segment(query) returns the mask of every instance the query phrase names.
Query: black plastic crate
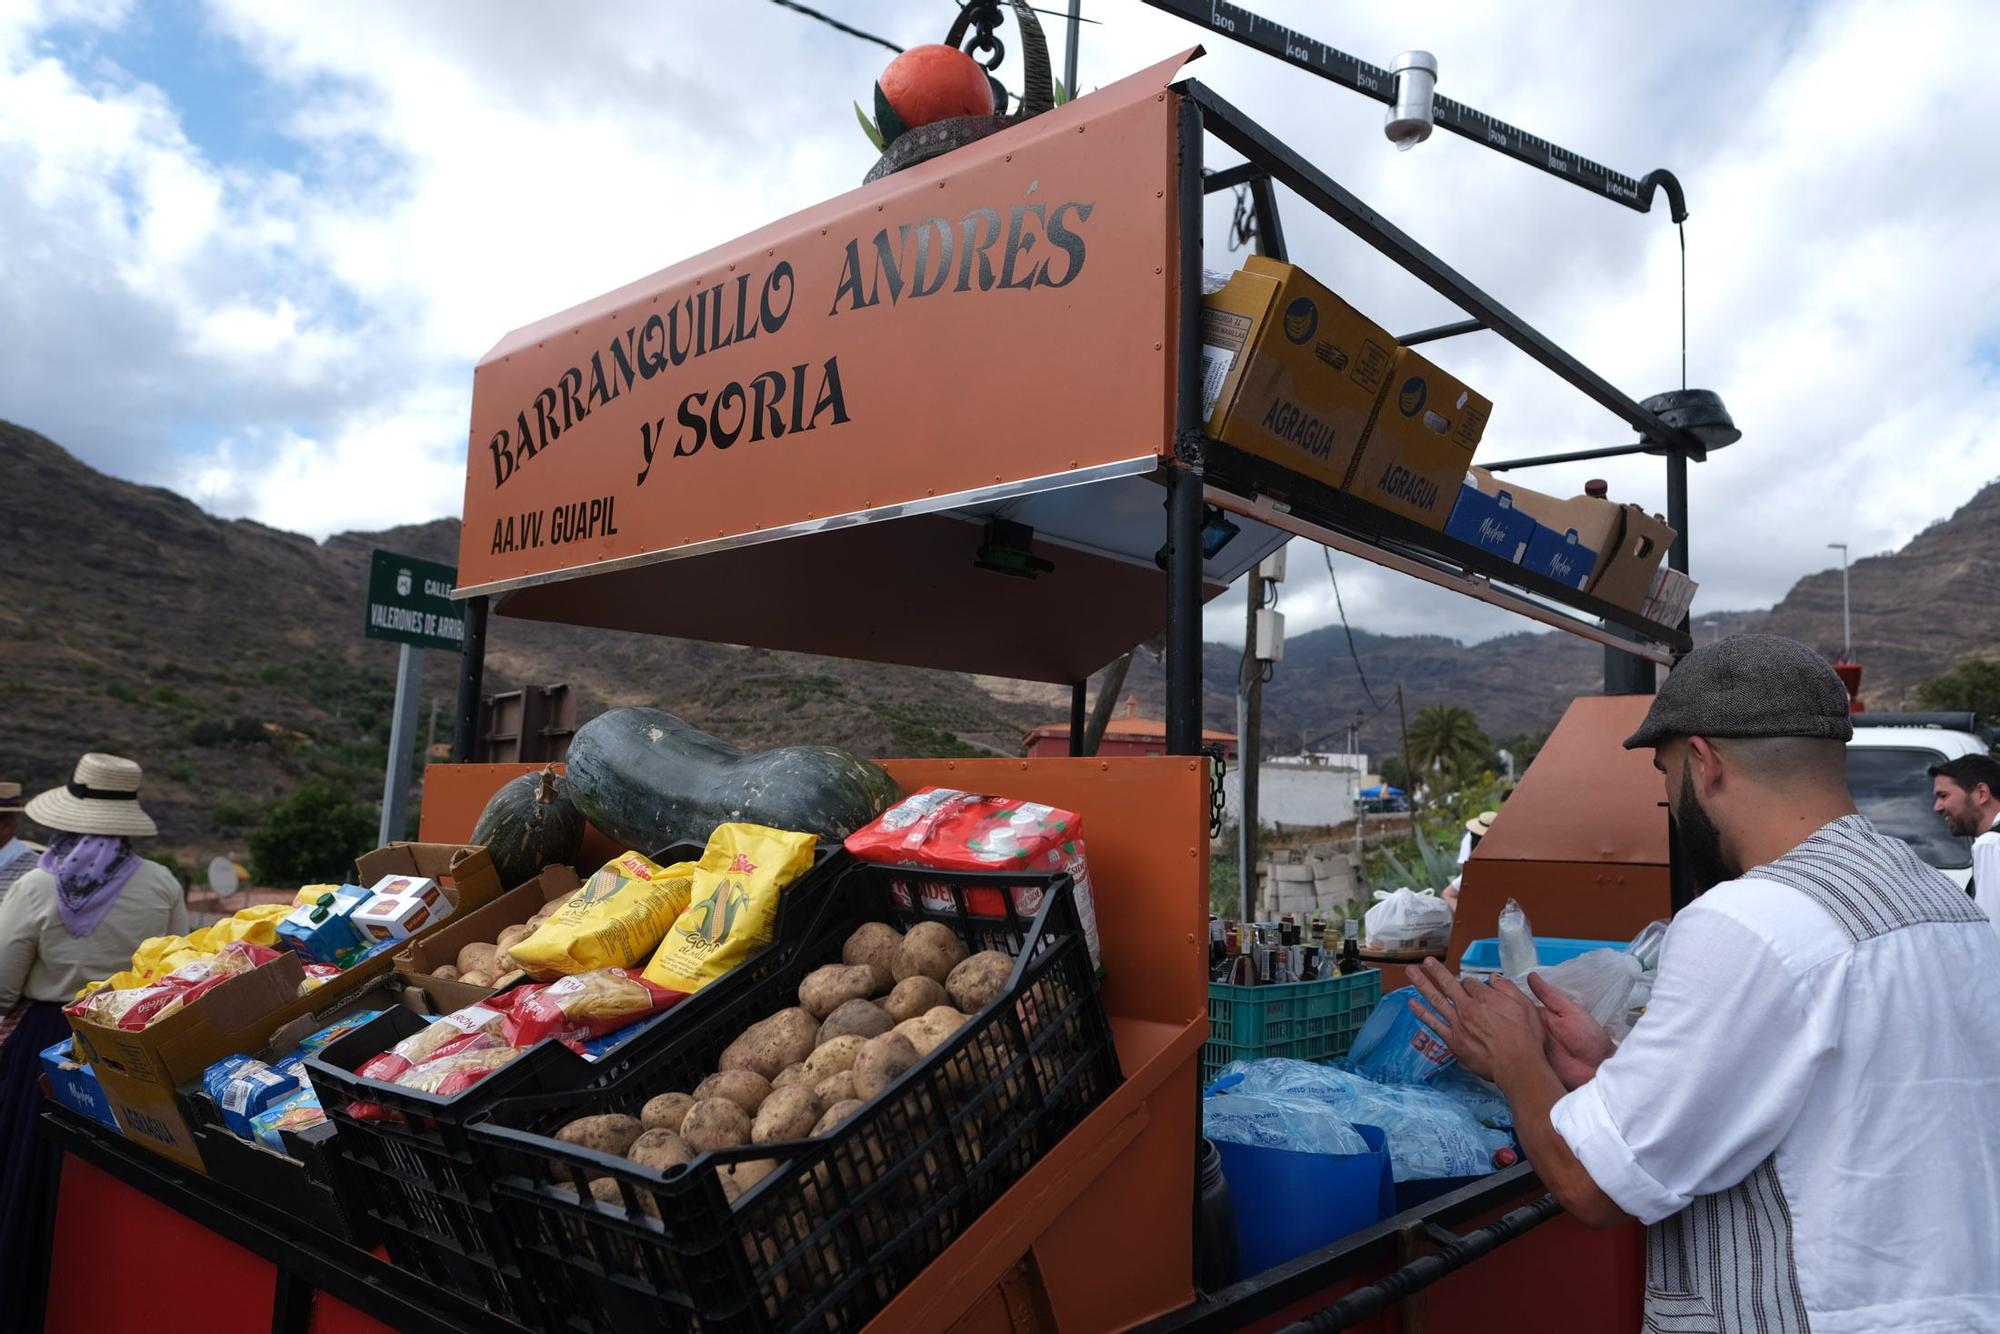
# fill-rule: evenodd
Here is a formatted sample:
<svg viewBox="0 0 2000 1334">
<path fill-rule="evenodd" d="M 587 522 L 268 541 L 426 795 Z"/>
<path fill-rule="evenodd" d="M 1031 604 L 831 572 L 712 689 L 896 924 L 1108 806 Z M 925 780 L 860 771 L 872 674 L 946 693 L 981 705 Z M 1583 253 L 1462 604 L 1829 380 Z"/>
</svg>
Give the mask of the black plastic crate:
<svg viewBox="0 0 2000 1334">
<path fill-rule="evenodd" d="M 1117 1056 L 1067 875 L 936 872 L 853 864 L 832 888 L 811 941 L 774 974 L 746 989 L 611 1084 L 587 1091 L 505 1099 L 472 1127 L 523 1265 L 531 1270 L 552 1331 L 855 1329 L 867 1322 L 1121 1082 Z M 867 921 L 945 923 L 974 951 L 998 947 L 1018 958 L 1004 993 L 928 1056 L 824 1138 L 715 1151 L 666 1173 L 552 1138 L 576 1116 L 637 1111 L 652 1094 L 693 1090 L 743 1028 L 797 1002 L 797 985 L 814 967 L 838 961 L 848 934 Z M 731 1205 L 714 1169 L 760 1158 L 780 1164 Z M 616 1183 L 616 1202 L 594 1200 L 590 1185 L 605 1178 Z M 1015 892 L 1026 888 L 1041 902 L 1032 918 L 1018 910 Z M 972 894 L 997 916 L 967 910 Z"/>
<path fill-rule="evenodd" d="M 349 1201 L 378 1224 L 393 1262 L 510 1320 L 531 1326 L 540 1323 L 541 1310 L 518 1265 L 466 1129 L 468 1121 L 507 1096 L 577 1091 L 614 1080 L 664 1042 L 727 1005 L 731 996 L 771 975 L 806 942 L 846 854 L 836 842 L 818 848 L 813 867 L 783 891 L 771 945 L 641 1028 L 630 1041 L 593 1064 L 551 1038 L 458 1094 L 438 1096 L 359 1076 L 358 1068 L 431 1022 L 398 1005 L 305 1062 L 328 1118 L 339 1127 L 338 1146 L 349 1167 L 338 1180 Z M 679 844 L 652 857 L 663 865 L 700 858 L 700 846 Z M 392 1114 L 386 1118 L 355 1116 L 353 1103 L 372 1104 Z"/>
</svg>

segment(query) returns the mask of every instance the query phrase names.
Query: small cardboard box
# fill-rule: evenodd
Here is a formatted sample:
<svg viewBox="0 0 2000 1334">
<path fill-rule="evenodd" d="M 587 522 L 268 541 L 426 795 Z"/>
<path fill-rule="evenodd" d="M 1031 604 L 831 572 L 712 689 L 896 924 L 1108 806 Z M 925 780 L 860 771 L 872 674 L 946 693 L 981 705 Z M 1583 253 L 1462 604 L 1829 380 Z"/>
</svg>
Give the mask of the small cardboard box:
<svg viewBox="0 0 2000 1334">
<path fill-rule="evenodd" d="M 1535 523 L 1522 563 L 1524 567 L 1580 591 L 1587 588 L 1598 561 L 1598 552 L 1582 544 L 1575 528 L 1559 532 Z"/>
<path fill-rule="evenodd" d="M 97 1121 L 115 1133 L 119 1133 L 119 1128 L 100 1083 L 91 1067 L 73 1058 L 73 1038 L 66 1038 L 40 1052 L 41 1075 L 46 1097 L 64 1107 Z"/>
<path fill-rule="evenodd" d="M 443 916 L 435 905 L 420 897 L 404 897 L 377 893 L 356 910 L 351 920 L 363 937 L 372 941 L 400 941 L 408 938 L 439 922 Z"/>
<path fill-rule="evenodd" d="M 1410 349 L 1399 348 L 1367 433 L 1345 487 L 1356 496 L 1436 530 L 1445 529 L 1491 412 L 1491 402 Z"/>
<path fill-rule="evenodd" d="M 1654 576 L 1677 534 L 1661 517 L 1648 514 L 1636 505 L 1621 506 L 1622 520 L 1618 541 L 1600 562 L 1600 570 L 1589 589 L 1592 595 L 1618 606 L 1636 611 L 1642 608 L 1651 592 Z"/>
<path fill-rule="evenodd" d="M 1514 563 L 1522 561 L 1537 526 L 1533 517 L 1514 507 L 1513 487 L 1501 485 L 1491 474 L 1478 469 L 1468 471 L 1445 527 L 1446 534 Z"/>
<path fill-rule="evenodd" d="M 456 917 L 441 929 L 409 944 L 395 955 L 395 968 L 407 978 L 435 981 L 427 976 L 436 968 L 446 964 L 455 964 L 460 950 L 470 943 L 495 943 L 503 928 L 525 923 L 546 904 L 575 893 L 583 883 L 569 866 L 555 865 L 545 867 L 537 877 L 509 891 L 471 913 Z M 463 991 L 475 993 L 464 1004 L 491 994 L 487 989 L 462 986 Z"/>
<path fill-rule="evenodd" d="M 226 1055 L 260 1051 L 278 1029 L 300 1018 L 331 1012 L 354 991 L 387 974 L 392 962 L 386 950 L 371 957 L 302 997 L 298 987 L 304 976 L 299 958 L 288 951 L 272 962 L 223 982 L 187 1006 L 144 1029 L 129 1031 L 99 1024 L 83 1016 L 69 1016 L 78 1054 L 92 1064 L 125 1136 L 197 1172 L 205 1170 L 192 1132 L 175 1091 Z M 470 910 L 499 896 L 500 881 L 484 848 L 442 844 L 394 843 L 365 855 L 356 863 L 366 883 L 397 873 L 452 879 L 448 897 Z"/>
<path fill-rule="evenodd" d="M 1202 316 L 1203 420 L 1211 436 L 1336 488 L 1344 484 L 1384 386 L 1396 345 L 1390 335 L 1301 270 L 1261 256 L 1251 256 L 1221 291 L 1204 299 Z"/>
</svg>

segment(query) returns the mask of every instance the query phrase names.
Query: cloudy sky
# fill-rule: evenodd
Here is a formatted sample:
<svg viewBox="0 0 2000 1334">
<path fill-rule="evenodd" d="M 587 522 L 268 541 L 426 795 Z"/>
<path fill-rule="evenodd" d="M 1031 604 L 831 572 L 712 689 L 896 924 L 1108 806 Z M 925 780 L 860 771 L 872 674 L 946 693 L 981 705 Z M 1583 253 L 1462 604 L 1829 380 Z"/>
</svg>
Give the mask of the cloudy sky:
<svg viewBox="0 0 2000 1334">
<path fill-rule="evenodd" d="M 320 535 L 457 513 L 473 363 L 504 333 L 852 186 L 874 157 L 849 113 L 889 54 L 761 0 L 660 3 L 0 0 L 0 415 L 40 430 L 108 473 L 180 490 L 214 511 Z M 1688 382 L 1722 392 L 1746 439 L 1693 471 L 1691 539 L 1700 608 L 1766 606 L 1846 540 L 1858 556 L 1895 547 L 2000 471 L 2000 120 L 1987 61 L 2000 44 L 2000 7 L 1977 0 L 1619 6 L 1570 0 L 1361 7 L 1264 0 L 1252 7 L 1379 64 L 1412 45 L 1438 55 L 1441 91 L 1633 176 L 1666 165 L 1687 186 Z M 1191 73 L 1292 141 L 1389 217 L 1637 398 L 1680 385 L 1680 248 L 1669 220 L 1620 208 L 1446 133 L 1406 154 L 1385 144 L 1379 105 L 1213 38 Z M 1626 429 L 1488 334 L 1435 346 L 1437 359 L 1497 402 L 1484 450 L 1496 457 L 1624 442 Z M 1291 255 L 1393 331 L 1456 317 L 1428 290 L 1287 196 Z M 1341 557 L 1347 614 L 1360 627 L 1481 637 L 1520 623 Z M 1109 82 L 1202 39 L 1197 29 L 1131 0 L 1087 0 L 1082 86 Z M 818 0 L 819 7 L 905 46 L 943 37 L 949 0 Z M 1602 474 L 1618 496 L 1665 507 L 1660 461 L 1641 460 L 1542 471 L 1535 484 L 1566 494 Z M 1294 631 L 1326 622 L 1333 603 L 1318 559 L 1296 561 L 1283 603 Z M 1208 265 L 1229 268 L 1227 197 L 1210 200 Z M 1212 631 L 1240 639 L 1240 613 L 1220 609 Z"/>
</svg>

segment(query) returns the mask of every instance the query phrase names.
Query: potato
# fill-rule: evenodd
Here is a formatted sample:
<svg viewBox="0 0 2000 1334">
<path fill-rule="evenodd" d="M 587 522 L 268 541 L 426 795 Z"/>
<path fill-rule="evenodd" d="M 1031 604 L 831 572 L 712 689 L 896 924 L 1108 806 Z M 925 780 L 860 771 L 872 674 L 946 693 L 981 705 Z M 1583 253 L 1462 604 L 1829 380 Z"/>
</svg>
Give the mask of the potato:
<svg viewBox="0 0 2000 1334">
<path fill-rule="evenodd" d="M 900 1075 L 918 1062 L 920 1056 L 910 1038 L 901 1033 L 889 1032 L 870 1038 L 857 1055 L 853 1070 L 857 1094 L 863 1100 L 871 1099 L 888 1087 Z"/>
<path fill-rule="evenodd" d="M 894 1027 L 894 1022 L 885 1011 L 871 1001 L 858 999 L 848 1001 L 830 1014 L 817 1030 L 817 1042 L 823 1044 L 841 1036 L 856 1035 L 869 1039 Z"/>
<path fill-rule="evenodd" d="M 525 970 L 517 968 L 493 978 L 491 985 L 497 990 L 506 988 L 527 977 Z"/>
<path fill-rule="evenodd" d="M 772 1086 L 764 1077 L 752 1071 L 739 1069 L 720 1072 L 704 1079 L 694 1090 L 693 1097 L 695 1101 L 713 1098 L 725 1098 L 740 1107 L 746 1113 L 753 1114 L 769 1094 Z"/>
<path fill-rule="evenodd" d="M 893 970 L 894 956 L 904 937 L 895 927 L 886 923 L 870 922 L 862 925 L 853 932 L 843 946 L 842 959 L 846 965 L 867 965 L 876 976 L 876 993 L 888 990 L 896 979 Z"/>
<path fill-rule="evenodd" d="M 1001 950 L 985 950 L 964 960 L 953 968 L 944 983 L 952 1004 L 965 1014 L 975 1014 L 996 999 L 1005 986 L 1015 966 L 1015 959 Z"/>
<path fill-rule="evenodd" d="M 895 980 L 901 981 L 913 976 L 927 976 L 942 984 L 953 968 L 966 957 L 966 949 L 955 933 L 939 922 L 922 922 L 912 927 L 897 950 L 892 965 Z"/>
<path fill-rule="evenodd" d="M 519 965 L 505 948 L 496 948 L 491 968 L 488 970 L 496 976 L 519 970 Z"/>
<path fill-rule="evenodd" d="M 778 1162 L 774 1159 L 756 1159 L 728 1165 L 716 1169 L 726 1200 L 732 1204 L 746 1192 L 777 1168 Z"/>
<path fill-rule="evenodd" d="M 526 938 L 533 933 L 534 928 L 523 923 L 502 928 L 495 943 L 498 951 L 505 952 L 510 950 L 512 945 Z"/>
<path fill-rule="evenodd" d="M 494 980 L 485 972 L 474 970 L 461 973 L 458 980 L 468 985 L 485 988 L 491 988 Z"/>
<path fill-rule="evenodd" d="M 660 1129 L 678 1133 L 686 1116 L 694 1101 L 691 1095 L 679 1092 L 670 1092 L 654 1096 L 645 1103 L 640 1114 L 641 1123 L 647 1130 Z"/>
<path fill-rule="evenodd" d="M 744 1144 L 748 1141 L 751 1128 L 750 1116 L 736 1103 L 726 1098 L 697 1099 L 685 1117 L 680 1134 L 685 1143 L 697 1153 Z"/>
<path fill-rule="evenodd" d="M 629 1214 L 630 1210 L 620 1183 L 609 1177 L 599 1177 L 590 1182 L 590 1191 L 593 1198 L 600 1203 Z M 642 1191 L 635 1191 L 642 1213 L 655 1218 L 659 1217 L 657 1204 L 650 1195 Z"/>
<path fill-rule="evenodd" d="M 556 1138 L 561 1142 L 613 1155 L 623 1155 L 646 1129 L 636 1117 L 616 1113 L 583 1117 L 573 1120 L 558 1130 Z"/>
<path fill-rule="evenodd" d="M 817 1047 L 805 1063 L 808 1074 L 816 1081 L 830 1075 L 851 1069 L 855 1057 L 867 1037 L 859 1034 L 848 1034 L 832 1038 Z"/>
<path fill-rule="evenodd" d="M 894 1031 L 908 1038 L 920 1056 L 927 1055 L 948 1040 L 967 1020 L 967 1016 L 948 1006 L 937 1006 L 918 1018 L 897 1025 Z"/>
<path fill-rule="evenodd" d="M 852 1069 L 830 1075 L 813 1086 L 813 1094 L 823 1104 L 830 1106 L 837 1103 L 857 1099 L 857 1090 Z"/>
<path fill-rule="evenodd" d="M 803 1062 L 815 1048 L 820 1023 L 802 1007 L 782 1011 L 748 1028 L 723 1051 L 717 1066 L 721 1070 L 742 1069 L 753 1070 L 769 1081 L 791 1065 Z"/>
<path fill-rule="evenodd" d="M 946 1003 L 949 998 L 944 986 L 935 979 L 920 974 L 899 981 L 881 1006 L 898 1023 L 921 1016 L 932 1008 Z"/>
<path fill-rule="evenodd" d="M 430 975 L 436 978 L 444 980 L 457 980 L 461 977 L 460 970 L 452 964 L 446 964 L 433 969 Z"/>
<path fill-rule="evenodd" d="M 861 1100 L 857 1099 L 832 1104 L 814 1126 L 811 1133 L 814 1138 L 823 1136 L 853 1115 L 863 1104 Z"/>
<path fill-rule="evenodd" d="M 474 942 L 461 947 L 455 962 L 461 974 L 477 972 L 490 976 L 495 975 L 494 963 L 497 950 L 493 944 Z"/>
<path fill-rule="evenodd" d="M 809 1089 L 794 1086 L 774 1091 L 759 1110 L 751 1130 L 751 1142 L 759 1144 L 806 1138 L 825 1108 Z"/>
<path fill-rule="evenodd" d="M 830 965 L 815 969 L 801 981 L 798 992 L 800 1004 L 817 1018 L 824 1019 L 847 1001 L 868 998 L 876 993 L 876 979 L 872 968 L 866 964 L 848 965 Z"/>
<path fill-rule="evenodd" d="M 676 1132 L 663 1129 L 648 1129 L 627 1150 L 626 1156 L 636 1162 L 663 1173 L 672 1167 L 685 1164 L 692 1160 L 693 1152 Z"/>
<path fill-rule="evenodd" d="M 800 1063 L 788 1067 L 771 1081 L 771 1088 L 776 1089 L 795 1084 L 805 1084 L 809 1086 L 811 1081 L 805 1063 Z"/>
</svg>

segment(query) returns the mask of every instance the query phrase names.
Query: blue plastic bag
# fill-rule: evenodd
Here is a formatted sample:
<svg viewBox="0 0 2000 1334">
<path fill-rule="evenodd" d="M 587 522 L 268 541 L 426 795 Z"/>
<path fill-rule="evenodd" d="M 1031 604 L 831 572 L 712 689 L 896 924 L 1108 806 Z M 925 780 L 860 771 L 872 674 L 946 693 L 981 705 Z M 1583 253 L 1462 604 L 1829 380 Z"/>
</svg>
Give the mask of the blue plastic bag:
<svg viewBox="0 0 2000 1334">
<path fill-rule="evenodd" d="M 1362 1136 L 1330 1104 L 1312 1099 L 1241 1093 L 1229 1089 L 1209 1094 L 1203 1101 L 1203 1134 L 1212 1141 L 1327 1155 L 1348 1155 L 1368 1152 Z"/>
<path fill-rule="evenodd" d="M 1456 1062 L 1444 1041 L 1419 1018 L 1409 1004 L 1418 994 L 1414 987 L 1402 987 L 1382 997 L 1357 1034 L 1344 1064 L 1369 1078 L 1387 1084 L 1427 1084 Z"/>
<path fill-rule="evenodd" d="M 1384 1131 L 1396 1182 L 1482 1175 L 1495 1170 L 1494 1153 L 1515 1146 L 1510 1130 L 1488 1126 L 1458 1097 L 1466 1090 L 1445 1091 L 1425 1085 L 1385 1085 L 1339 1067 L 1278 1058 L 1232 1064 L 1221 1071 L 1211 1088 L 1230 1088 L 1234 1095 L 1323 1103 L 1348 1123 L 1374 1125 Z"/>
</svg>

